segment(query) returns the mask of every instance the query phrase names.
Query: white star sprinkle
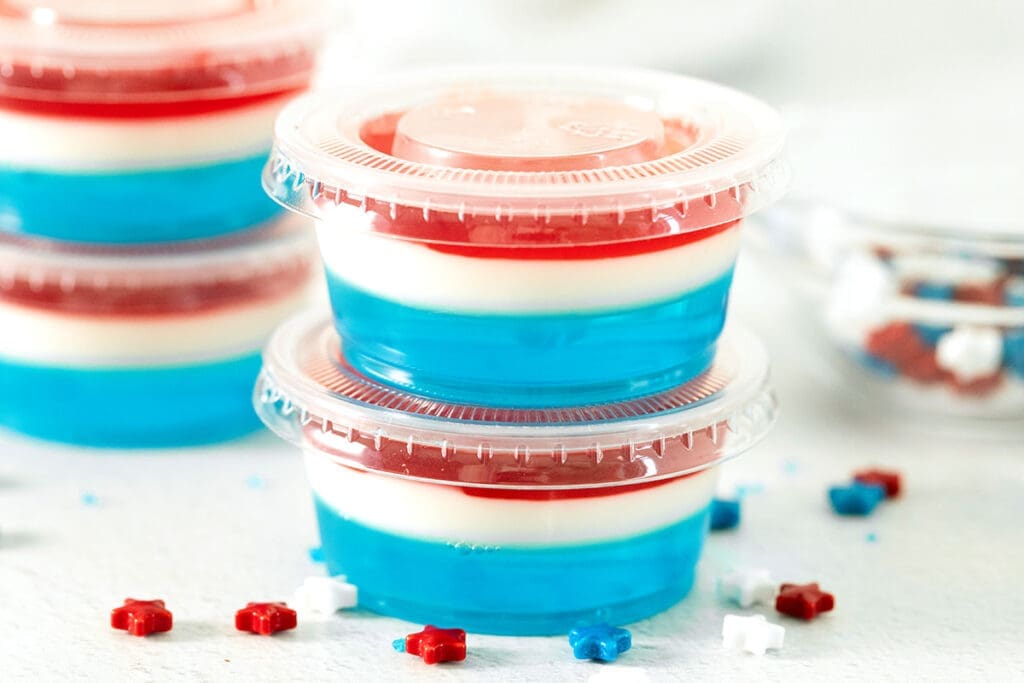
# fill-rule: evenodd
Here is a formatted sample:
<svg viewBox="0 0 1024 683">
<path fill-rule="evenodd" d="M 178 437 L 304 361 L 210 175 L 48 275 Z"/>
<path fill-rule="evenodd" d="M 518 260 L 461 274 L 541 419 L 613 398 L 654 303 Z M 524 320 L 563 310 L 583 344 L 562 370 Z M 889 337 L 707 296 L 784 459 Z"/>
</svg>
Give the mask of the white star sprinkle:
<svg viewBox="0 0 1024 683">
<path fill-rule="evenodd" d="M 718 594 L 724 600 L 745 608 L 758 604 L 769 606 L 773 605 L 779 588 L 779 583 L 772 578 L 768 570 L 764 569 L 752 569 L 748 570 L 733 570 L 718 578 Z"/>
<path fill-rule="evenodd" d="M 995 328 L 985 327 L 961 326 L 943 335 L 938 342 L 936 352 L 936 362 L 942 368 L 952 372 L 961 382 L 968 382 L 990 376 L 997 372 L 1001 366 L 1003 354 L 1003 340 L 1000 331 Z"/>
<path fill-rule="evenodd" d="M 724 648 L 732 650 L 740 650 L 757 655 L 764 655 L 768 649 L 778 650 L 782 648 L 786 629 L 780 625 L 771 623 L 762 615 L 756 615 L 747 617 L 736 615 L 725 615 L 723 623 L 722 635 Z"/>
</svg>

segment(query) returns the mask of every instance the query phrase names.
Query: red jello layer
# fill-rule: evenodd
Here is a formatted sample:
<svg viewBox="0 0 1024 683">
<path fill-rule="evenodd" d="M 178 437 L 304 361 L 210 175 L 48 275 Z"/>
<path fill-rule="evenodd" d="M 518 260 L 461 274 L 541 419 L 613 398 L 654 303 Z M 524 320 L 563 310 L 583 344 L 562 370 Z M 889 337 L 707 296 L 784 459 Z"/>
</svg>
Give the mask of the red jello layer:
<svg viewBox="0 0 1024 683">
<path fill-rule="evenodd" d="M 340 463 L 357 465 L 362 469 L 454 484 L 502 486 L 502 489 L 485 489 L 473 485 L 471 495 L 538 500 L 608 495 L 660 484 L 642 481 L 651 475 L 652 468 L 667 474 L 694 470 L 715 462 L 720 458 L 726 436 L 725 425 L 651 443 L 558 451 L 536 449 L 527 455 L 525 449 L 518 452 L 433 446 L 394 440 L 347 430 L 341 431 L 333 426 L 326 433 L 319 422 L 313 421 L 305 427 L 304 434 L 312 448 L 338 458 Z M 568 488 L 601 484 L 608 486 L 591 489 Z M 548 491 L 515 487 L 552 487 Z"/>
<path fill-rule="evenodd" d="M 420 242 L 437 251 L 469 257 L 523 260 L 587 260 L 635 255 L 660 251 L 699 241 L 723 232 L 740 223 L 735 217 L 742 214 L 743 192 L 736 187 L 674 203 L 616 212 L 586 210 L 586 197 L 581 197 L 579 210 L 569 215 L 549 212 L 540 204 L 529 214 L 494 211 L 487 214 L 434 209 L 400 204 L 349 194 L 342 189 L 311 185 L 310 200 L 324 207 L 341 206 L 357 207 L 366 216 L 354 217 L 366 230 Z M 391 155 L 396 131 L 404 112 L 391 112 L 377 117 L 363 125 L 359 132 L 362 141 L 378 152 Z M 663 121 L 666 134 L 661 155 L 672 154 L 692 145 L 700 132 L 686 121 Z"/>
<path fill-rule="evenodd" d="M 344 203 L 358 206 L 368 217 L 366 229 L 384 235 L 420 242 L 431 249 L 444 253 L 469 257 L 520 260 L 587 260 L 628 256 L 657 252 L 696 242 L 722 233 L 739 224 L 739 220 L 721 222 L 721 216 L 736 215 L 738 203 L 732 192 L 726 191 L 692 202 L 650 210 L 624 212 L 621 216 L 604 213 L 591 214 L 585 220 L 578 216 L 552 216 L 548 218 L 521 216 L 498 218 L 494 216 L 461 216 L 447 212 L 424 212 L 421 208 L 401 206 L 368 200 L 357 201 L 347 196 Z M 696 225 L 712 226 L 695 229 Z"/>
<path fill-rule="evenodd" d="M 464 494 L 476 498 L 510 500 L 548 501 L 578 499 L 601 498 L 655 488 L 675 482 L 692 474 L 677 476 L 632 484 L 622 484 L 598 487 L 563 489 L 554 489 L 550 488 L 538 489 L 494 488 L 475 486 L 456 487 Z M 346 468 L 349 472 L 374 476 L 370 471 L 351 467 L 339 462 L 337 466 Z"/>
</svg>

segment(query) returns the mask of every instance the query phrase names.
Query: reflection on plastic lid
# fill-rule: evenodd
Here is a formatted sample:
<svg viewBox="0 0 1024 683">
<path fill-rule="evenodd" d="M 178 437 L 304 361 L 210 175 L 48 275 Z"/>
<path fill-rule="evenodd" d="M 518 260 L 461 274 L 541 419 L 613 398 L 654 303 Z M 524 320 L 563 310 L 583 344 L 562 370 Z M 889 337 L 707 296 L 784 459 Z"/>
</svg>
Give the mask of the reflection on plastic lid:
<svg viewBox="0 0 1024 683">
<path fill-rule="evenodd" d="M 660 155 L 665 137 L 663 123 L 655 112 L 638 109 L 622 102 L 593 98 L 546 96 L 542 94 L 508 95 L 471 93 L 442 99 L 410 110 L 398 119 L 392 150 L 393 156 L 421 163 L 486 170 L 525 171 L 562 171 L 597 168 L 650 161 Z"/>
</svg>

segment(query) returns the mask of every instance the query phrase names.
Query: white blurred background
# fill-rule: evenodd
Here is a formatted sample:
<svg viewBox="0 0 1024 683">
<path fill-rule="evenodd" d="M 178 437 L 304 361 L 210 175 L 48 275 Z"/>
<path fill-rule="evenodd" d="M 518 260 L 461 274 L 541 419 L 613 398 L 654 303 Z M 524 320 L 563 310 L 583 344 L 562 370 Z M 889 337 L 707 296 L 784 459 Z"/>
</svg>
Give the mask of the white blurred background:
<svg viewBox="0 0 1024 683">
<path fill-rule="evenodd" d="M 647 0 L 337 0 L 342 12 L 341 29 L 326 80 L 338 84 L 377 69 L 406 65 L 462 61 L 560 61 L 645 66 L 675 70 L 722 81 L 753 92 L 781 106 L 794 102 L 840 102 L 871 97 L 913 97 L 938 106 L 951 100 L 972 100 L 980 107 L 999 106 L 1022 108 L 1021 90 L 1024 79 L 1024 2 L 1010 0 Z"/>
</svg>

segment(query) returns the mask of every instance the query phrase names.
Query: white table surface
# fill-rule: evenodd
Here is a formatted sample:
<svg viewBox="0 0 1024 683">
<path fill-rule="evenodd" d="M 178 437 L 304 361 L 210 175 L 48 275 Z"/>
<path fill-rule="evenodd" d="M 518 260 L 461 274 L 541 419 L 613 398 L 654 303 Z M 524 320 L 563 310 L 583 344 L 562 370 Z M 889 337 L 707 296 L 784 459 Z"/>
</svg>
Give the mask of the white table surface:
<svg viewBox="0 0 1024 683">
<path fill-rule="evenodd" d="M 1019 583 L 1024 571 L 1024 457 L 1020 442 L 957 440 L 892 426 L 848 407 L 835 386 L 831 390 L 807 375 L 799 348 L 786 334 L 786 320 L 771 303 L 778 293 L 748 265 L 741 268 L 733 308 L 763 335 L 772 353 L 783 412 L 775 430 L 759 447 L 729 465 L 729 477 L 764 490 L 747 498 L 740 529 L 710 536 L 693 595 L 667 613 L 632 626 L 635 647 L 611 666 L 575 661 L 564 638 L 469 637 L 469 658 L 462 664 L 433 667 L 392 651 L 390 643 L 417 626 L 359 611 L 322 619 L 304 619 L 297 630 L 267 639 L 234 631 L 233 612 L 250 600 L 288 599 L 305 577 L 324 571 L 307 556 L 318 536 L 298 453 L 267 433 L 225 446 L 153 454 L 90 452 L 0 436 L 0 680 L 44 679 L 137 680 L 585 680 L 595 672 L 641 666 L 653 680 L 750 679 L 1001 679 L 1024 675 L 1024 650 L 1020 642 L 1024 603 Z M 714 577 L 731 565 L 769 567 L 781 581 L 818 581 L 837 596 L 837 610 L 808 624 L 764 612 L 787 627 L 785 649 L 761 658 L 724 651 L 720 641 L 721 620 L 729 610 L 714 598 Z M 907 494 L 867 519 L 839 519 L 825 505 L 825 487 L 874 462 L 898 467 L 905 473 Z M 164 598 L 176 617 L 173 632 L 143 639 L 109 628 L 109 610 L 125 597 Z"/>
</svg>

